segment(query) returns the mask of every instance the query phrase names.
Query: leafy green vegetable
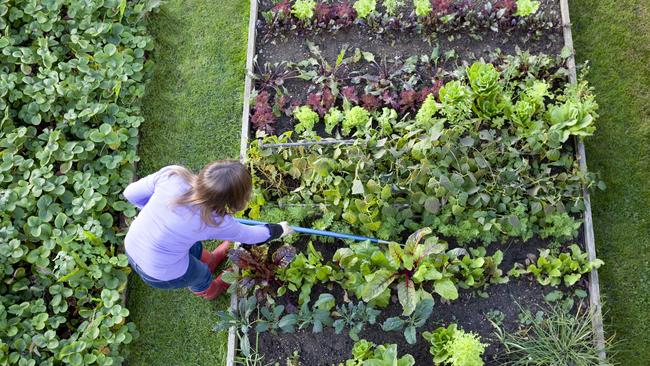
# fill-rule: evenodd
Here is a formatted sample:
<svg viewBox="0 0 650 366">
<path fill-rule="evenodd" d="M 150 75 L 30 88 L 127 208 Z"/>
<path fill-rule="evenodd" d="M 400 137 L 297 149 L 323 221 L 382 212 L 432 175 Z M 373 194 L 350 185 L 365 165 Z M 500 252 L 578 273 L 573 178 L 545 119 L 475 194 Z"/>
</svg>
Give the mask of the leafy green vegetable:
<svg viewBox="0 0 650 366">
<path fill-rule="evenodd" d="M 312 19 L 314 15 L 314 9 L 316 5 L 316 0 L 296 0 L 292 7 L 291 13 L 298 19 L 303 21 Z"/>
<path fill-rule="evenodd" d="M 332 134 L 334 128 L 342 122 L 344 118 L 344 114 L 337 108 L 333 108 L 328 111 L 324 118 L 325 124 L 325 130 L 328 134 Z"/>
<path fill-rule="evenodd" d="M 382 4 L 386 10 L 386 13 L 391 16 L 392 16 L 396 15 L 399 8 L 404 5 L 404 0 L 383 0 Z"/>
<path fill-rule="evenodd" d="M 458 328 L 456 324 L 451 324 L 447 327 L 440 327 L 432 332 L 423 332 L 423 338 L 431 343 L 430 352 L 433 357 L 434 364 L 457 366 L 482 366 L 484 363 L 480 357 L 484 352 L 487 345 L 480 342 L 478 335 L 471 333 L 467 333 Z"/>
<path fill-rule="evenodd" d="M 275 334 L 279 330 L 285 333 L 293 333 L 295 330 L 295 326 L 298 320 L 298 315 L 294 314 L 283 314 L 285 311 L 285 305 L 276 305 L 272 307 L 261 307 L 260 310 L 261 317 L 256 320 L 255 331 L 259 333 L 270 331 L 270 332 Z"/>
<path fill-rule="evenodd" d="M 471 91 L 468 87 L 458 80 L 453 80 L 444 85 L 440 90 L 439 96 L 442 105 L 441 112 L 453 123 L 459 123 L 468 118 L 471 111 L 471 102 L 472 100 Z"/>
<path fill-rule="evenodd" d="M 365 19 L 375 11 L 376 7 L 376 0 L 357 0 L 353 6 L 357 13 L 357 16 L 361 19 Z"/>
<path fill-rule="evenodd" d="M 325 326 L 332 326 L 334 322 L 330 315 L 330 311 L 335 305 L 335 298 L 330 294 L 325 293 L 320 295 L 318 299 L 314 304 L 314 305 L 310 310 L 308 302 L 303 303 L 300 308 L 299 312 L 297 315 L 297 321 L 298 329 L 304 329 L 312 325 L 312 333 L 320 333 Z"/>
<path fill-rule="evenodd" d="M 430 0 L 413 0 L 415 9 L 415 14 L 419 17 L 425 17 L 429 15 L 432 11 L 432 7 L 431 2 Z"/>
<path fill-rule="evenodd" d="M 602 260 L 598 259 L 589 262 L 588 254 L 583 252 L 577 244 L 573 244 L 569 246 L 570 252 L 562 252 L 557 256 L 553 255 L 549 249 L 540 249 L 540 254 L 538 258 L 532 256 L 527 260 L 528 266 L 516 263 L 514 268 L 510 270 L 508 274 L 513 276 L 518 277 L 524 274 L 532 274 L 540 284 L 544 285 L 559 286 L 563 281 L 566 286 L 572 286 L 581 278 L 583 274 L 589 273 L 592 269 L 596 269 L 604 264 Z"/>
<path fill-rule="evenodd" d="M 359 340 L 354 345 L 352 351 L 353 358 L 345 361 L 345 363 L 340 363 L 339 366 L 411 366 L 415 365 L 415 359 L 410 355 L 405 355 L 398 359 L 397 347 L 395 344 L 389 345 L 382 345 L 378 346 L 371 342 L 364 340 Z"/>
<path fill-rule="evenodd" d="M 296 133 L 312 132 L 315 124 L 319 121 L 319 117 L 318 113 L 314 112 L 309 106 L 302 106 L 295 109 L 293 113 L 295 118 L 300 122 L 294 126 Z"/>
<path fill-rule="evenodd" d="M 433 94 L 429 94 L 418 111 L 416 118 L 417 123 L 423 126 L 427 126 L 431 125 L 432 118 L 439 109 L 434 97 Z"/>
<path fill-rule="evenodd" d="M 342 133 L 345 135 L 349 135 L 353 128 L 359 129 L 360 130 L 366 128 L 370 121 L 370 116 L 369 112 L 362 107 L 356 106 L 345 112 L 345 115 L 342 126 Z"/>
<path fill-rule="evenodd" d="M 516 5 L 517 11 L 514 15 L 524 17 L 529 16 L 537 12 L 540 4 L 539 1 L 533 0 L 517 0 Z"/>
<path fill-rule="evenodd" d="M 560 71 L 554 74 L 546 68 L 554 65 L 552 60 L 520 55 L 497 67 L 479 62 L 467 68 L 467 76 L 450 81 L 442 88 L 438 105 L 433 97 L 427 97 L 415 116 L 408 114 L 400 120 L 397 111 L 386 107 L 372 113 L 344 102 L 345 113 L 333 108 L 331 126 L 337 126 L 342 117 L 346 136 L 356 131 L 359 138 L 354 144 L 321 146 L 282 150 L 259 149 L 254 141 L 249 150 L 251 165 L 257 177 L 271 188 L 258 193 L 264 198 L 254 200 L 290 206 L 307 204 L 314 209 L 302 221 L 328 213 L 332 218 L 331 223 L 361 234 L 389 240 L 424 226 L 430 227 L 441 236 L 451 237 L 463 244 L 476 240 L 488 243 L 514 237 L 527 240 L 537 235 L 556 241 L 569 240 L 575 233 L 583 207 L 582 188 L 595 184 L 594 175 L 581 173 L 572 145 L 561 142 L 567 135 L 580 134 L 587 129 L 575 129 L 563 117 L 554 126 L 550 121 L 550 111 L 565 104 L 578 105 L 579 115 L 596 117 L 593 97 L 586 85 L 564 88 L 560 86 L 564 76 Z M 292 138 L 289 132 L 278 136 L 265 136 L 260 143 L 286 142 Z M 255 203 L 250 215 L 273 208 Z M 440 283 L 439 289 L 450 295 L 449 286 Z M 522 65 L 527 65 L 527 72 L 521 72 Z"/>
<path fill-rule="evenodd" d="M 296 255 L 296 256 L 287 268 L 279 269 L 277 275 L 278 279 L 287 283 L 280 290 L 278 294 L 282 295 L 287 289 L 293 292 L 300 290 L 299 303 L 303 304 L 309 301 L 312 287 L 317 283 L 335 280 L 337 276 L 332 266 L 323 264 L 323 259 L 322 254 L 315 249 L 310 240 L 307 250 L 307 255 L 301 252 Z"/>
<path fill-rule="evenodd" d="M 411 315 L 403 319 L 399 317 L 392 317 L 387 319 L 382 325 L 382 330 L 387 331 L 399 331 L 403 329 L 406 341 L 410 344 L 415 344 L 417 340 L 416 337 L 416 329 L 423 326 L 432 314 L 434 302 L 432 299 L 425 299 L 420 301 Z"/>
<path fill-rule="evenodd" d="M 340 282 L 344 288 L 355 292 L 356 296 L 367 302 L 375 301 L 376 306 L 386 305 L 391 292 L 390 286 L 396 282 L 397 295 L 406 316 L 411 315 L 422 300 L 432 299 L 432 295 L 423 288 L 423 284 L 431 283 L 435 292 L 446 300 L 454 300 L 458 298 L 458 287 L 469 288 L 477 288 L 489 283 L 502 283 L 506 280 L 498 266 L 502 259 L 502 254 L 499 250 L 492 257 L 486 257 L 485 248 L 473 249 L 469 253 L 462 249 L 447 250 L 447 243 L 440 241 L 435 236 L 425 237 L 431 233 L 431 228 L 424 228 L 411 235 L 403 249 L 398 243 L 392 243 L 383 251 L 369 243 L 359 243 L 337 250 L 333 259 L 344 270 L 345 278 Z"/>
<path fill-rule="evenodd" d="M 272 290 L 270 286 L 271 284 L 279 285 L 279 272 L 289 266 L 296 256 L 296 251 L 293 246 L 286 244 L 277 249 L 272 255 L 269 255 L 269 249 L 268 245 L 259 245 L 251 247 L 249 250 L 242 247 L 233 249 L 228 252 L 228 258 L 238 267 L 239 271 L 237 278 L 239 282 L 239 288 L 245 292 L 254 291 L 259 298 L 263 298 L 266 293 Z"/>
<path fill-rule="evenodd" d="M 499 82 L 500 76 L 499 72 L 495 69 L 494 65 L 481 62 L 476 62 L 466 68 L 471 88 L 477 96 L 489 96 L 498 91 L 500 84 Z"/>
<path fill-rule="evenodd" d="M 363 302 L 359 302 L 355 305 L 354 303 L 350 303 L 337 306 L 336 311 L 332 314 L 339 319 L 335 320 L 333 324 L 336 334 L 340 334 L 345 328 L 349 329 L 348 334 L 352 340 L 359 340 L 358 334 L 364 329 L 367 324 L 374 325 L 381 311 L 375 309 L 371 306 L 367 305 Z"/>
</svg>

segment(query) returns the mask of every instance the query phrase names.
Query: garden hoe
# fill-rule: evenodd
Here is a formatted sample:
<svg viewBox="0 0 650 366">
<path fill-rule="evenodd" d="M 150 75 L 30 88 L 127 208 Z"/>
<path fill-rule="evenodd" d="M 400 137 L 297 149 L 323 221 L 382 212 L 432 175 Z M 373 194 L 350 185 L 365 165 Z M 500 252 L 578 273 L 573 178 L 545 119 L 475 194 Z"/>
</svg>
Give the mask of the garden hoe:
<svg viewBox="0 0 650 366">
<path fill-rule="evenodd" d="M 389 243 L 389 241 L 373 238 L 342 233 L 320 230 L 313 229 L 294 226 L 290 227 L 297 233 L 322 236 L 332 237 L 340 239 L 347 239 L 359 241 L 369 241 L 375 243 L 385 244 Z M 243 224 L 250 225 L 264 225 L 268 223 L 252 220 L 239 218 L 235 218 L 235 220 Z"/>
</svg>

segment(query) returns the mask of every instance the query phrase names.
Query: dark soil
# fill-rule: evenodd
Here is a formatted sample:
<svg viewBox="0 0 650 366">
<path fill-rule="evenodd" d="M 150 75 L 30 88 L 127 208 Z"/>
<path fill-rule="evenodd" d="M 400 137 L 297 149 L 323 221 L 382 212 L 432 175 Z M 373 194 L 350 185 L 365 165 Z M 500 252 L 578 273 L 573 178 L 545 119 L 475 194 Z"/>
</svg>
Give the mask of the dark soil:
<svg viewBox="0 0 650 366">
<path fill-rule="evenodd" d="M 511 278 L 507 284 L 489 286 L 484 291 L 462 290 L 459 300 L 448 303 L 442 303 L 437 295 L 433 314 L 424 327 L 418 329 L 418 343 L 414 345 L 407 344 L 401 332 L 386 332 L 381 329 L 381 324 L 387 318 L 400 315 L 402 310 L 395 296 L 389 308 L 383 309 L 376 325 L 368 327 L 360 333 L 360 338 L 369 340 L 377 344 L 397 344 L 399 355 L 410 354 L 416 359 L 416 365 L 431 365 L 431 357 L 428 344 L 422 337 L 422 332 L 455 323 L 464 330 L 478 333 L 484 343 L 490 343 L 483 357 L 487 366 L 500 365 L 496 358 L 501 351 L 494 333 L 494 328 L 486 317 L 489 312 L 500 311 L 503 315 L 504 319 L 501 325 L 506 331 L 512 332 L 520 327 L 519 317 L 523 309 L 535 311 L 544 301 L 544 295 L 556 289 L 549 287 L 543 287 L 528 276 L 517 279 Z M 262 333 L 259 338 L 259 349 L 267 362 L 280 362 L 281 366 L 294 351 L 298 351 L 303 365 L 312 366 L 329 366 L 347 360 L 350 356 L 352 347 L 355 342 L 348 336 L 346 330 L 337 335 L 332 328 L 326 328 L 324 332 L 315 334 L 309 330 L 288 334 L 278 334 Z M 514 266 L 515 262 L 523 263 L 529 254 L 537 254 L 537 248 L 547 247 L 548 243 L 536 238 L 523 243 L 515 240 L 505 244 L 491 246 L 492 252 L 499 249 L 504 252 L 504 260 L 500 267 L 505 273 Z M 322 293 L 332 293 L 337 299 L 337 303 L 342 304 L 344 300 L 344 292 L 338 285 L 327 289 L 323 284 L 314 287 L 310 298 L 315 299 Z M 325 260 L 330 260 L 337 248 L 346 245 L 341 242 L 327 244 L 315 241 L 313 246 L 323 254 Z M 299 251 L 306 249 L 307 238 L 301 238 L 295 245 Z M 290 294 L 289 299 L 283 298 L 280 302 L 297 304 L 297 294 Z M 357 302 L 353 294 L 349 294 L 350 300 Z M 256 340 L 252 335 L 251 342 Z"/>
<path fill-rule="evenodd" d="M 267 30 L 258 24 L 258 31 L 256 49 L 258 62 L 302 61 L 310 55 L 305 41 L 310 41 L 319 46 L 326 59 L 335 60 L 341 49 L 345 46 L 352 50 L 357 48 L 374 53 L 378 57 L 400 57 L 416 55 L 430 54 L 437 43 L 440 47 L 441 54 L 448 50 L 454 49 L 458 60 L 472 61 L 486 55 L 498 48 L 506 53 L 513 54 L 517 48 L 535 53 L 558 54 L 563 45 L 559 2 L 555 0 L 542 0 L 539 12 L 544 12 L 554 26 L 553 31 L 531 32 L 520 29 L 509 29 L 497 32 L 487 29 L 478 31 L 462 30 L 439 34 L 433 33 L 403 32 L 389 31 L 378 34 L 376 30 L 362 25 L 352 25 L 336 32 L 318 31 L 314 32 L 295 30 L 287 31 L 267 42 Z M 270 7 L 270 3 L 260 8 L 258 19 L 262 19 L 262 12 Z"/>
<path fill-rule="evenodd" d="M 449 68 L 460 60 L 470 61 L 486 57 L 497 49 L 508 54 L 514 54 L 517 48 L 535 53 L 558 54 L 562 48 L 562 32 L 559 28 L 540 37 L 518 30 L 507 34 L 491 32 L 482 35 L 480 39 L 475 39 L 471 32 L 463 31 L 451 36 L 428 38 L 416 33 L 406 33 L 374 34 L 360 27 L 334 33 L 325 33 L 313 35 L 294 35 L 281 39 L 257 45 L 257 59 L 259 63 L 287 61 L 298 62 L 311 56 L 306 42 L 310 41 L 319 46 L 324 57 L 328 60 L 334 60 L 344 46 L 351 50 L 359 48 L 363 51 L 372 52 L 376 58 L 408 57 L 412 55 L 429 55 L 438 44 L 442 54 L 451 49 L 455 50 L 455 57 L 440 65 Z"/>
</svg>

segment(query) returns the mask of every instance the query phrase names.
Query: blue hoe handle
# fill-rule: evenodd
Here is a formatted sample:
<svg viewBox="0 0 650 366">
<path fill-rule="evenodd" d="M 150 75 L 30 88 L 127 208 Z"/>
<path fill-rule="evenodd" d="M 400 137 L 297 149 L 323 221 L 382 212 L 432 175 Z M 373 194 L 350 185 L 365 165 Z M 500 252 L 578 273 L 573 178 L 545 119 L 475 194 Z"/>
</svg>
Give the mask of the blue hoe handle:
<svg viewBox="0 0 650 366">
<path fill-rule="evenodd" d="M 349 239 L 359 241 L 369 241 L 375 243 L 386 244 L 390 243 L 389 241 L 373 238 L 342 233 L 338 233 L 334 232 L 300 227 L 294 226 L 290 226 L 295 232 L 300 233 L 312 235 L 325 236 L 337 238 L 342 239 Z M 248 225 L 264 225 L 268 223 L 253 220 L 238 218 L 234 218 L 237 222 Z"/>
</svg>

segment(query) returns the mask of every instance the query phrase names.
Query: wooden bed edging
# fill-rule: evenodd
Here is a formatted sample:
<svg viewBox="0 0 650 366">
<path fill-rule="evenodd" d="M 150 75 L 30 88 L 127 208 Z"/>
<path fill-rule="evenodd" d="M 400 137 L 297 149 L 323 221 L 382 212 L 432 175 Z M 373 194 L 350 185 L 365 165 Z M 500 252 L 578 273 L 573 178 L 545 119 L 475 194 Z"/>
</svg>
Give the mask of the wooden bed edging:
<svg viewBox="0 0 650 366">
<path fill-rule="evenodd" d="M 246 158 L 246 153 L 248 144 L 249 122 L 250 98 L 252 87 L 253 68 L 255 53 L 256 33 L 256 29 L 258 6 L 257 0 L 250 0 L 250 6 L 247 49 L 246 69 L 243 102 L 242 124 L 240 146 L 240 161 L 244 162 Z M 230 327 L 228 334 L 228 342 L 227 349 L 226 366 L 235 366 L 235 359 L 237 351 L 237 331 L 234 327 Z M 231 296 L 230 307 L 232 311 L 237 311 L 238 301 L 236 290 Z M 237 283 L 232 284 L 236 289 Z M 237 272 L 237 267 L 233 269 Z"/>
<path fill-rule="evenodd" d="M 590 307 L 590 311 L 592 311 L 592 321 L 594 329 L 594 337 L 595 344 L 599 351 L 599 356 L 603 364 L 606 364 L 605 340 L 600 293 L 599 278 L 597 269 L 592 269 L 589 275 L 588 287 L 589 291 Z M 560 0 L 563 33 L 564 37 L 565 47 L 570 50 L 570 55 L 567 60 L 567 65 L 569 72 L 570 83 L 577 84 L 577 76 L 574 50 L 569 10 L 568 0 Z M 584 216 L 584 230 L 585 246 L 590 262 L 596 259 L 596 252 L 590 196 L 589 191 L 587 187 L 583 187 L 583 193 L 585 209 Z M 586 153 L 584 144 L 582 139 L 577 139 L 578 157 L 581 171 L 587 173 Z"/>
<path fill-rule="evenodd" d="M 255 53 L 257 13 L 258 7 L 257 0 L 250 0 L 250 7 L 246 71 L 243 107 L 240 153 L 240 161 L 245 161 L 248 143 L 249 123 L 250 97 L 252 86 L 253 66 Z M 588 287 L 590 302 L 590 309 L 593 313 L 594 341 L 599 350 L 599 356 L 604 366 L 606 364 L 605 337 L 600 296 L 599 276 L 597 270 L 593 269 L 589 275 Z M 560 0 L 562 23 L 565 47 L 571 51 L 567 61 L 570 83 L 577 84 L 575 57 L 569 12 L 568 0 Z M 583 187 L 583 197 L 585 206 L 584 221 L 584 228 L 585 246 L 590 260 L 596 260 L 596 253 L 590 195 L 587 187 Z M 235 358 L 237 351 L 237 330 L 232 326 L 229 330 L 226 366 L 235 366 Z M 577 143 L 578 150 L 577 155 L 581 170 L 587 172 L 586 156 L 584 142 L 578 138 Z M 230 309 L 236 312 L 238 301 L 236 291 L 231 297 Z"/>
</svg>

